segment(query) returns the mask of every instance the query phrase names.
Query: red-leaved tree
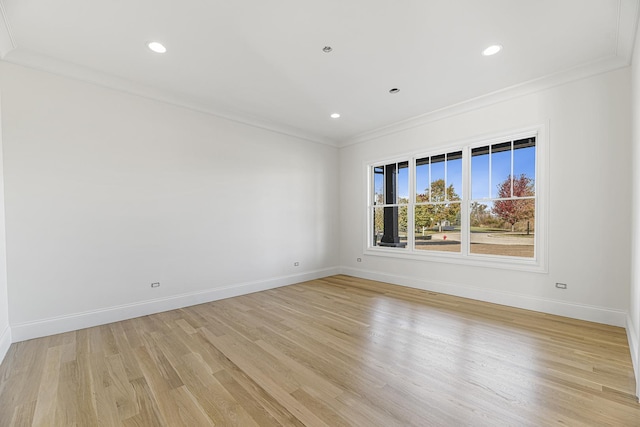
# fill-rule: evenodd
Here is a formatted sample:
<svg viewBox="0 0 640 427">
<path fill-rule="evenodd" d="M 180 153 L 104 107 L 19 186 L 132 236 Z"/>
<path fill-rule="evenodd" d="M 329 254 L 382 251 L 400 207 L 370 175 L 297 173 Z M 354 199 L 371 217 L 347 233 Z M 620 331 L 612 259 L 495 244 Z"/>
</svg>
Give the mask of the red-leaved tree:
<svg viewBox="0 0 640 427">
<path fill-rule="evenodd" d="M 511 231 L 513 232 L 517 222 L 533 218 L 535 210 L 535 203 L 533 199 L 513 199 L 509 200 L 501 200 L 495 201 L 491 212 L 511 225 Z M 535 189 L 533 179 L 522 174 L 518 177 L 513 179 L 513 194 L 511 194 L 511 188 L 512 178 L 510 176 L 503 182 L 498 185 L 498 198 L 527 197 L 535 195 Z"/>
</svg>

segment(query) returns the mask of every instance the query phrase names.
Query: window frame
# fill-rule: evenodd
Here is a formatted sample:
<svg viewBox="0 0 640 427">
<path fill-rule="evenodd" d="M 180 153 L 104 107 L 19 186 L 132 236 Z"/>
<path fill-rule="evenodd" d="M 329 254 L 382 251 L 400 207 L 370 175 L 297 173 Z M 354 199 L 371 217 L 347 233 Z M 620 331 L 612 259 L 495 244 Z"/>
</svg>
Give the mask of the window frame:
<svg viewBox="0 0 640 427">
<path fill-rule="evenodd" d="M 433 198 L 433 190 L 432 186 L 434 177 L 432 176 L 433 168 L 433 158 L 442 157 L 443 167 L 444 184 L 443 195 L 445 200 L 439 201 L 417 201 L 418 193 L 416 186 L 417 180 L 417 176 L 414 175 L 412 181 L 412 196 L 410 200 L 413 216 L 413 222 L 406 227 L 413 225 L 413 242 L 411 249 L 419 253 L 425 252 L 415 250 L 416 241 L 415 234 L 415 217 L 416 207 L 421 206 L 430 206 L 458 204 L 460 211 L 460 228 L 462 233 L 462 219 L 464 215 L 463 206 L 465 184 L 464 183 L 464 162 L 465 154 L 463 149 L 457 150 L 452 151 L 450 150 L 441 150 L 438 155 L 437 150 L 432 153 L 413 157 L 413 171 L 417 173 L 417 162 L 429 157 L 429 176 L 428 181 L 429 199 Z M 460 184 L 462 187 L 458 200 L 447 200 L 447 190 L 449 182 L 448 176 L 449 155 L 460 152 L 461 168 Z M 462 252 L 462 239 L 461 242 L 461 252 L 450 252 L 459 256 Z M 446 251 L 433 251 L 436 253 L 443 253 Z"/>
<path fill-rule="evenodd" d="M 366 215 L 363 254 L 368 255 L 422 261 L 468 265 L 494 268 L 547 273 L 547 243 L 548 239 L 547 212 L 548 208 L 547 145 L 548 138 L 546 125 L 536 125 L 495 134 L 477 137 L 446 144 L 422 151 L 416 151 L 382 160 L 368 161 L 364 163 L 366 189 L 365 194 Z M 535 174 L 535 214 L 534 257 L 530 258 L 470 253 L 470 230 L 471 180 L 471 149 L 508 141 L 515 141 L 530 137 L 536 137 Z M 416 167 L 416 160 L 426 157 L 450 153 L 462 150 L 462 191 L 460 207 L 461 248 L 459 252 L 416 250 L 415 245 Z M 394 248 L 374 246 L 373 235 L 374 228 L 373 221 L 373 167 L 378 166 L 409 161 L 409 202 L 407 210 L 407 244 L 405 248 Z"/>
</svg>

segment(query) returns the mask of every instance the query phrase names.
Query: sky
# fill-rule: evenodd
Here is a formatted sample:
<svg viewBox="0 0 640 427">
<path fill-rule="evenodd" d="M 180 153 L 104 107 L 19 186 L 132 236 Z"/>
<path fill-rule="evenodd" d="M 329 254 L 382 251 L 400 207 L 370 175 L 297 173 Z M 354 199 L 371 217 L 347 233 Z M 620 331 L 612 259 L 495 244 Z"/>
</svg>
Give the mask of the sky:
<svg viewBox="0 0 640 427">
<path fill-rule="evenodd" d="M 483 199 L 497 197 L 497 186 L 508 178 L 511 173 L 511 151 L 506 151 L 491 154 L 491 168 L 489 168 L 489 154 L 472 157 L 471 168 L 471 177 L 472 181 L 471 196 L 471 200 Z M 513 173 L 514 177 L 518 177 L 523 174 L 533 179 L 535 178 L 535 147 L 528 147 L 515 150 L 513 150 Z"/>
<path fill-rule="evenodd" d="M 512 150 L 507 150 L 473 156 L 471 160 L 471 199 L 476 200 L 497 197 L 497 186 L 511 174 L 511 162 Z M 430 182 L 440 179 L 446 179 L 446 186 L 453 185 L 454 191 L 458 196 L 462 197 L 462 159 L 449 160 L 416 166 L 416 190 L 418 194 L 424 193 Z M 535 146 L 513 149 L 513 174 L 516 178 L 522 174 L 535 179 Z M 399 197 L 409 198 L 409 187 L 408 168 L 400 168 L 398 180 Z M 375 184 L 376 192 L 381 191 L 383 186 L 382 177 L 377 176 Z"/>
</svg>

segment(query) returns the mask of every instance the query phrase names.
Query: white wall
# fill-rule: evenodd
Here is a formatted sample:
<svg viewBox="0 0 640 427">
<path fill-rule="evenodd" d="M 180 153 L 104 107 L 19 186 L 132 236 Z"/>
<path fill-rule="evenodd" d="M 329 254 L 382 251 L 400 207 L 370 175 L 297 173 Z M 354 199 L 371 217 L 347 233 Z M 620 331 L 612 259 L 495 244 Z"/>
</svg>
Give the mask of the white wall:
<svg viewBox="0 0 640 427">
<path fill-rule="evenodd" d="M 631 205 L 630 116 L 630 69 L 626 68 L 487 106 L 360 143 L 341 150 L 341 263 L 346 273 L 421 288 L 606 323 L 624 326 L 628 307 L 630 271 L 629 234 Z M 538 124 L 545 125 L 549 138 L 548 273 L 537 273 L 363 255 L 365 210 L 365 163 L 442 145 Z M 555 289 L 555 282 L 568 283 L 568 290 Z"/>
<path fill-rule="evenodd" d="M 631 282 L 631 181 L 640 182 L 631 167 L 631 76 L 634 80 L 634 117 L 638 116 L 640 74 L 637 66 L 597 76 L 463 113 L 338 150 L 193 111 L 5 63 L 0 63 L 4 164 L 9 317 L 14 341 L 73 329 L 332 274 L 340 264 L 344 273 L 613 324 L 623 325 L 632 298 L 628 323 L 635 327 L 636 353 L 640 320 L 640 284 L 636 272 Z M 364 162 L 539 123 L 546 125 L 549 137 L 549 273 L 536 273 L 364 256 Z M 6 329 L 6 281 L 0 275 L 0 330 Z M 639 242 L 640 189 L 634 191 L 634 245 Z M 640 164 L 639 120 L 634 121 L 634 164 Z M 566 292 L 555 289 L 554 282 L 569 283 Z M 160 288 L 150 289 L 150 282 L 161 282 Z M 634 267 L 640 255 L 633 251 Z"/>
<path fill-rule="evenodd" d="M 7 279 L 6 270 L 6 246 L 5 223 L 4 194 L 3 162 L 2 157 L 2 134 L 0 125 L 0 362 L 3 360 L 10 346 L 12 340 L 9 322 L 8 305 Z"/>
<path fill-rule="evenodd" d="M 6 213 L 9 293 L 11 300 L 9 315 L 14 341 L 291 283 L 336 273 L 338 224 L 337 185 L 337 149 L 222 119 L 216 117 L 5 63 L 0 64 L 5 165 Z M 151 282 L 160 282 L 160 288 L 151 289 Z"/>
<path fill-rule="evenodd" d="M 631 278 L 631 289 L 629 307 L 629 318 L 627 324 L 627 330 L 636 376 L 637 389 L 636 394 L 640 397 L 640 30 L 636 35 L 635 47 L 633 56 L 632 75 L 632 161 L 634 165 L 632 179 L 633 185 L 632 189 L 633 195 L 632 215 Z"/>
</svg>

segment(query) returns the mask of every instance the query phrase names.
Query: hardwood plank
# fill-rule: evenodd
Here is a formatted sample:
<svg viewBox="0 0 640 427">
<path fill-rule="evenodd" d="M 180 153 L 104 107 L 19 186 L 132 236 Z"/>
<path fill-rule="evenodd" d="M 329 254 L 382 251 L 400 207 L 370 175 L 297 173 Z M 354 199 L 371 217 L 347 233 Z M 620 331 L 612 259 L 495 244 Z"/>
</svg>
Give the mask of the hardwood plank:
<svg viewBox="0 0 640 427">
<path fill-rule="evenodd" d="M 170 426 L 182 426 L 186 427 L 199 426 L 205 427 L 215 425 L 212 419 L 207 415 L 202 407 L 198 403 L 194 397 L 184 385 L 175 389 L 171 390 L 168 397 L 172 400 L 177 410 L 167 411 L 167 421 Z"/>
<path fill-rule="evenodd" d="M 120 354 L 116 354 L 106 357 L 106 367 L 110 380 L 110 396 L 116 406 L 118 414 L 118 419 L 123 420 L 135 416 L 138 412 L 135 391 L 130 382 L 125 365 L 125 360 Z"/>
<path fill-rule="evenodd" d="M 17 405 L 10 423 L 4 424 L 0 424 L 1 425 L 9 425 L 13 427 L 28 427 L 32 425 L 33 416 L 35 411 L 36 402 L 32 401 L 24 404 Z"/>
<path fill-rule="evenodd" d="M 78 425 L 78 420 L 77 415 L 79 411 L 76 400 L 76 389 L 78 386 L 78 366 L 75 360 L 61 364 L 59 383 L 57 393 L 58 393 L 55 414 L 55 425 L 67 425 L 69 426 Z"/>
<path fill-rule="evenodd" d="M 235 425 L 258 426 L 255 422 L 242 406 L 218 380 L 214 373 L 199 355 L 189 355 L 185 357 L 185 363 L 177 367 L 179 373 L 184 382 L 190 384 L 188 392 L 198 404 L 204 414 L 217 425 Z"/>
<path fill-rule="evenodd" d="M 90 343 L 89 336 L 93 330 L 85 329 L 76 332 L 76 360 L 77 366 L 76 370 L 77 376 L 77 380 L 76 397 L 75 402 L 68 402 L 68 406 L 76 405 L 77 409 L 77 417 L 78 425 L 98 425 L 98 419 L 95 396 L 94 398 L 95 389 L 92 363 L 92 359 L 90 351 Z"/>
<path fill-rule="evenodd" d="M 291 425 L 302 426 L 293 415 L 280 406 L 275 400 L 269 398 L 265 391 L 252 382 L 244 382 L 253 385 L 252 389 L 248 390 L 239 383 L 229 371 L 222 370 L 214 374 L 217 380 L 236 400 L 257 425 L 263 427 L 270 426 Z"/>
<path fill-rule="evenodd" d="M 122 425 L 126 427 L 160 426 L 167 426 L 166 422 L 160 413 L 157 403 L 145 379 L 143 378 L 139 378 L 131 381 L 132 386 L 136 397 L 136 405 L 138 409 L 138 413 L 130 418 L 123 420 Z M 82 425 L 98 425 L 97 423 L 95 424 L 79 424 Z"/>
<path fill-rule="evenodd" d="M 44 372 L 41 379 L 37 397 L 37 401 L 33 421 L 33 426 L 46 426 L 50 424 L 51 420 L 55 418 L 55 412 L 58 389 L 58 383 L 60 375 L 61 359 L 61 348 L 58 346 L 48 348 L 45 360 Z"/>
</svg>

